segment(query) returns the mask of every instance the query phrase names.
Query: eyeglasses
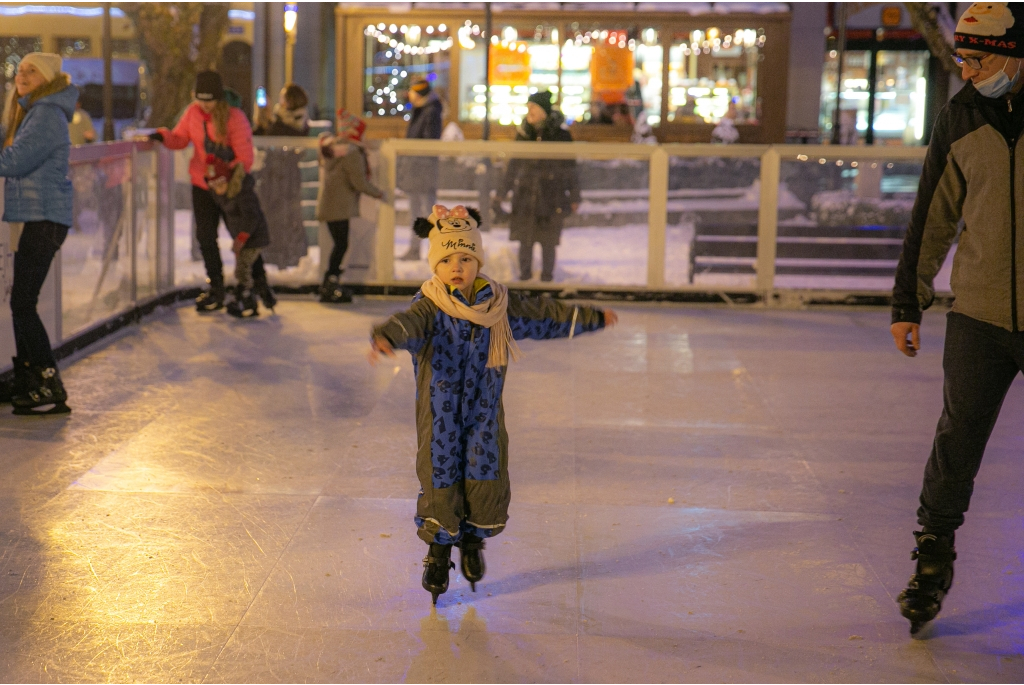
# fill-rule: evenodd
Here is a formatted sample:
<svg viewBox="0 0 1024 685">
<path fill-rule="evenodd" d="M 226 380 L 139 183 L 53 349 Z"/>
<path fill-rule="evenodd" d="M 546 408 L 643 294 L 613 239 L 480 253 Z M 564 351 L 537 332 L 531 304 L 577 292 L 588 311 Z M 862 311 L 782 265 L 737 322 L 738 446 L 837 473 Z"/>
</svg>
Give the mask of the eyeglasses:
<svg viewBox="0 0 1024 685">
<path fill-rule="evenodd" d="M 975 70 L 980 70 L 982 67 L 982 61 L 986 58 L 970 57 L 965 57 L 955 53 L 950 56 L 959 68 L 960 67 L 967 66 Z"/>
</svg>

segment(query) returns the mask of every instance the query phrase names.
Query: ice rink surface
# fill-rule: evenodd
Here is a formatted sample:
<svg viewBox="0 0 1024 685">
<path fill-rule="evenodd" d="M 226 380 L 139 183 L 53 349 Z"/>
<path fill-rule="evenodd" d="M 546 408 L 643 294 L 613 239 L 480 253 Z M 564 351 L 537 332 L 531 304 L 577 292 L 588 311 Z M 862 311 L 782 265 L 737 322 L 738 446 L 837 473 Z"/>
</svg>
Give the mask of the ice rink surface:
<svg viewBox="0 0 1024 685">
<path fill-rule="evenodd" d="M 181 309 L 163 311 L 64 366 L 74 414 L 67 418 L 0 417 L 0 677 L 3 681 L 320 682 L 340 681 L 429 682 L 1021 682 L 1024 678 L 1024 421 L 1024 388 L 1015 383 L 991 441 L 966 524 L 958 533 L 956 580 L 940 618 L 914 640 L 894 601 L 910 575 L 917 492 L 941 405 L 942 312 L 926 313 L 922 355 L 908 360 L 893 350 L 886 310 L 777 311 L 749 308 L 619 305 L 620 327 L 569 341 L 525 342 L 525 359 L 511 369 L 505 394 L 513 494 L 509 528 L 486 547 L 488 573 L 474 595 L 457 572 L 435 612 L 419 583 L 425 547 L 414 535 L 414 386 L 409 355 L 374 369 L 365 360 L 369 324 L 404 305 L 398 300 L 365 300 L 337 308 L 285 297 L 274 315 L 247 322 Z"/>
</svg>

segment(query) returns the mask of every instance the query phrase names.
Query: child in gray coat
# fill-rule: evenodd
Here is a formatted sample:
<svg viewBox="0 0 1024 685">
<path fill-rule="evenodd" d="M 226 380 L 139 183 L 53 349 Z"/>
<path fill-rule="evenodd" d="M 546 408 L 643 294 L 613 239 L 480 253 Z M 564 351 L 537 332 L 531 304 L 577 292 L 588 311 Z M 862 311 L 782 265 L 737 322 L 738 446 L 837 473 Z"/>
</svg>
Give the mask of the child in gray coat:
<svg viewBox="0 0 1024 685">
<path fill-rule="evenodd" d="M 369 181 L 370 171 L 366 153 L 362 146 L 362 140 L 366 127 L 366 122 L 340 108 L 338 112 L 338 135 L 321 134 L 319 142 L 320 152 L 320 188 L 317 200 L 316 220 L 326 222 L 334 244 L 320 290 L 320 301 L 330 303 L 351 302 L 351 294 L 340 285 L 341 265 L 348 247 L 349 219 L 359 215 L 359 197 L 361 193 L 378 199 L 383 198 L 384 192 Z"/>
</svg>

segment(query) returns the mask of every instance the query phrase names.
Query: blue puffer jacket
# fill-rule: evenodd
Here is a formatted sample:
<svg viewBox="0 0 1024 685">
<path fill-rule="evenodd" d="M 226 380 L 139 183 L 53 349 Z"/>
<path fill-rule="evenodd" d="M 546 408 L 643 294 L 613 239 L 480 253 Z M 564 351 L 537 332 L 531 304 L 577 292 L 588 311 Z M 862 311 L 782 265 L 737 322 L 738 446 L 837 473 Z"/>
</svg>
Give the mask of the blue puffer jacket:
<svg viewBox="0 0 1024 685">
<path fill-rule="evenodd" d="M 21 106 L 26 109 L 26 114 L 14 137 L 12 144 L 0 150 L 0 176 L 5 178 L 3 221 L 12 222 L 50 221 L 69 226 L 72 224 L 72 183 L 69 177 L 70 140 L 68 126 L 74 114 L 78 90 L 64 73 L 36 92 L 19 99 Z M 6 131 L 0 126 L 0 145 L 6 137 Z"/>
</svg>

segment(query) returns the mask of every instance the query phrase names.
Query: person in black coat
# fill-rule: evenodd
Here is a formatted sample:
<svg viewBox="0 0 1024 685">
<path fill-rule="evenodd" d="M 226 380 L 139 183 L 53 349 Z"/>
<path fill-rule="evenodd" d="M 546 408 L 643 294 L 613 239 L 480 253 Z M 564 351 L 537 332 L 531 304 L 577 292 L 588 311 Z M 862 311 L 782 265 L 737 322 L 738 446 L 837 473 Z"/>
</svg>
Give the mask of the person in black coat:
<svg viewBox="0 0 1024 685">
<path fill-rule="evenodd" d="M 532 255 L 534 243 L 540 243 L 542 250 L 542 281 L 552 281 L 557 250 L 565 217 L 579 208 L 580 190 L 578 171 L 575 160 L 527 159 L 513 159 L 509 164 L 505 178 L 498 190 L 495 202 L 500 204 L 511 191 L 510 239 L 520 243 L 519 252 L 520 281 L 532 279 Z M 517 130 L 516 140 L 573 142 L 562 113 L 552 107 L 550 92 L 537 92 L 528 97 L 528 114 Z"/>
<path fill-rule="evenodd" d="M 436 201 L 437 191 L 438 159 L 434 157 L 405 156 L 400 158 L 397 171 L 397 186 L 408 195 L 410 222 L 417 217 L 429 216 Z M 408 92 L 408 98 L 413 110 L 406 133 L 406 139 L 441 139 L 443 124 L 443 105 L 438 96 L 432 89 L 428 81 L 420 80 L 412 84 Z M 408 252 L 400 259 L 414 261 L 420 260 L 421 240 L 412 230 Z"/>
</svg>

